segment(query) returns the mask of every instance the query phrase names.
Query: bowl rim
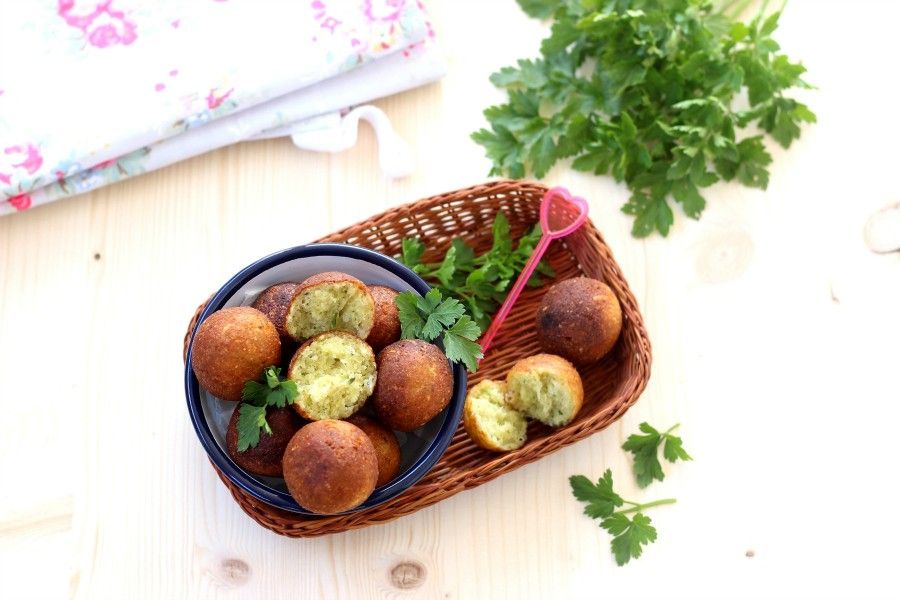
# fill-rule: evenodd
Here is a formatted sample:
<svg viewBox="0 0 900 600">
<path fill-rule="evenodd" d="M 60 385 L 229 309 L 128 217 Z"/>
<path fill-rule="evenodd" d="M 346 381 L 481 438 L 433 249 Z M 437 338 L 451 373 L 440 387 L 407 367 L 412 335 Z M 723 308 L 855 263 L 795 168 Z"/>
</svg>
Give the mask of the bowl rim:
<svg viewBox="0 0 900 600">
<path fill-rule="evenodd" d="M 253 497 L 269 505 L 294 513 L 317 517 L 325 516 L 304 509 L 286 492 L 273 489 L 237 465 L 215 439 L 207 422 L 201 405 L 199 384 L 191 366 L 194 336 L 200 323 L 217 310 L 241 287 L 254 277 L 275 266 L 295 259 L 319 256 L 335 256 L 356 259 L 374 264 L 401 278 L 422 296 L 432 287 L 413 271 L 393 258 L 369 249 L 347 244 L 329 243 L 313 243 L 284 249 L 266 256 L 241 269 L 224 284 L 208 302 L 199 316 L 191 335 L 185 362 L 184 384 L 188 409 L 194 429 L 209 458 L 225 477 Z M 440 430 L 418 459 L 404 472 L 387 485 L 375 489 L 368 499 L 357 507 L 341 514 L 348 514 L 374 507 L 398 496 L 424 476 L 437 462 L 446 450 L 455 434 L 462 416 L 467 383 L 465 367 L 457 363 L 450 363 L 454 381 L 454 389 Z"/>
</svg>

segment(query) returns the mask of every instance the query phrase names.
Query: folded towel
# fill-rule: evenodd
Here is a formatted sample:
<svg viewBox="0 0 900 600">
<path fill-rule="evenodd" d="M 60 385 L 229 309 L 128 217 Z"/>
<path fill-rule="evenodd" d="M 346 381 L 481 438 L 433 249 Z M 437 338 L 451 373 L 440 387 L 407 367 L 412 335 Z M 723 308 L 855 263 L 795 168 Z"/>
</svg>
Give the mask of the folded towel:
<svg viewBox="0 0 900 600">
<path fill-rule="evenodd" d="M 446 71 L 421 4 L 415 0 L 191 0 L 105 0 L 98 2 L 0 0 L 0 215 L 63 198 L 246 139 L 290 134 L 302 148 L 307 131 L 330 127 L 340 136 L 339 121 L 320 118 L 331 113 L 346 114 L 349 107 L 438 79 Z"/>
</svg>

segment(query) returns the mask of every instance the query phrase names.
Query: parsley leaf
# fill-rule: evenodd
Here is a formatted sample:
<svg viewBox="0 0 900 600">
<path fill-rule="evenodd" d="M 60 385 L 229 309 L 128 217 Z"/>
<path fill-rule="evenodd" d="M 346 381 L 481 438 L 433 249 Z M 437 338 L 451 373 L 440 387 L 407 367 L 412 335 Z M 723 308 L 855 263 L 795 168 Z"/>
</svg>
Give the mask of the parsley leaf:
<svg viewBox="0 0 900 600">
<path fill-rule="evenodd" d="M 265 429 L 267 433 L 271 434 L 271 430 L 266 420 L 266 407 L 243 403 L 239 406 L 239 415 L 236 426 L 238 434 L 237 450 L 241 452 L 245 451 L 249 448 L 254 447 L 259 443 L 260 433 L 260 429 Z"/>
<path fill-rule="evenodd" d="M 779 45 L 773 38 L 781 12 L 764 16 L 765 5 L 750 23 L 739 22 L 707 0 L 634 0 L 615 2 L 544 0 L 517 0 L 524 13 L 537 18 L 554 17 L 549 36 L 542 41 L 540 56 L 499 69 L 489 80 L 507 92 L 508 101 L 483 111 L 489 126 L 471 134 L 492 162 L 490 174 L 522 178 L 528 171 L 541 178 L 558 160 L 572 157 L 572 169 L 606 175 L 626 183 L 632 194 L 621 210 L 634 217 L 632 235 L 643 238 L 657 231 L 665 237 L 673 226 L 675 207 L 694 220 L 700 217 L 706 206 L 703 189 L 722 179 L 761 189 L 768 187 L 771 158 L 760 135 L 743 134 L 757 128 L 785 148 L 801 136 L 801 125 L 816 122 L 816 116 L 806 105 L 786 95 L 791 89 L 812 87 L 802 78 L 806 69 L 779 52 Z M 744 109 L 737 100 L 745 94 L 750 104 Z"/>
<path fill-rule="evenodd" d="M 436 309 L 441 302 L 442 298 L 440 292 L 435 289 L 431 289 L 423 296 L 416 296 L 416 305 L 419 310 L 427 314 Z"/>
<path fill-rule="evenodd" d="M 680 459 L 684 461 L 692 460 L 692 457 L 682 448 L 682 438 L 668 434 L 667 433 L 663 451 L 664 456 L 669 462 L 673 463 Z"/>
<path fill-rule="evenodd" d="M 577 475 L 570 477 L 570 484 L 576 499 L 588 503 L 584 510 L 585 514 L 593 518 L 610 517 L 616 508 L 623 505 L 623 499 L 613 491 L 612 471 L 608 469 L 595 485 L 583 475 Z"/>
<path fill-rule="evenodd" d="M 404 238 L 402 241 L 402 255 L 403 263 L 410 267 L 414 267 L 420 263 L 425 250 L 424 244 L 418 238 Z"/>
<path fill-rule="evenodd" d="M 260 429 L 265 430 L 268 434 L 272 433 L 266 418 L 266 407 L 275 407 L 282 408 L 294 402 L 298 394 L 298 389 L 296 383 L 290 380 L 280 380 L 281 368 L 273 366 L 264 369 L 263 379 L 265 383 L 257 381 L 247 381 L 242 391 L 242 403 L 239 408 L 239 416 L 236 426 L 238 434 L 237 448 L 240 453 L 259 444 Z"/>
<path fill-rule="evenodd" d="M 474 373 L 477 369 L 477 363 L 483 356 L 481 346 L 476 342 L 482 331 L 471 319 L 468 315 L 461 315 L 453 326 L 445 331 L 443 340 L 446 354 L 451 361 L 458 362 L 463 362 L 469 371 Z"/>
<path fill-rule="evenodd" d="M 531 17 L 540 18 L 546 18 L 550 16 L 562 2 L 562 0 L 517 0 L 522 10 Z"/>
<path fill-rule="evenodd" d="M 673 463 L 679 460 L 692 460 L 691 456 L 684 450 L 681 438 L 670 433 L 680 425 L 677 424 L 662 433 L 643 421 L 638 428 L 645 435 L 631 434 L 621 448 L 634 454 L 633 471 L 639 486 L 643 488 L 647 486 L 654 480 L 662 481 L 665 476 L 658 458 L 658 449 L 660 444 L 664 442 L 663 454 L 666 460 Z"/>
<path fill-rule="evenodd" d="M 255 381 L 246 382 L 242 391 L 242 401 L 253 405 L 260 406 L 264 405 L 269 393 L 269 386 Z"/>
<path fill-rule="evenodd" d="M 499 211 L 495 216 L 492 228 L 493 243 L 490 250 L 478 256 L 463 239 L 455 238 L 441 261 L 427 264 L 421 260 L 425 252 L 425 244 L 417 238 L 403 239 L 400 260 L 436 287 L 442 298 L 455 299 L 481 330 L 487 329 L 493 313 L 505 298 L 506 292 L 524 267 L 541 236 L 540 226 L 536 225 L 522 235 L 514 247 L 508 220 L 504 212 Z M 427 315 L 439 308 L 437 303 L 426 304 L 424 299 L 415 305 L 407 301 L 405 306 L 398 305 L 405 316 L 401 316 L 401 330 L 405 323 L 410 332 L 403 337 L 431 340 L 428 335 L 438 335 L 437 325 L 426 321 Z M 546 261 L 541 261 L 535 274 L 528 282 L 530 286 L 542 285 L 542 276 L 554 277 L 553 270 Z M 437 321 L 446 312 L 453 316 L 460 310 L 454 302 L 438 309 Z M 441 325 L 450 327 L 449 315 Z M 415 317 L 419 310 L 427 314 Z"/>
<path fill-rule="evenodd" d="M 451 362 L 462 362 L 470 372 L 476 372 L 478 360 L 482 357 L 481 347 L 476 341 L 481 334 L 481 329 L 465 312 L 464 305 L 454 298 L 443 298 L 439 289 L 433 288 L 424 296 L 418 296 L 409 291 L 402 292 L 395 298 L 401 327 L 401 337 L 405 339 L 420 339 L 430 342 L 442 337 L 445 355 Z"/>
<path fill-rule="evenodd" d="M 426 321 L 421 315 L 418 308 L 418 296 L 411 293 L 400 293 L 395 299 L 395 303 L 398 309 L 398 314 L 401 326 L 401 336 L 405 339 L 415 339 L 419 338 Z"/>
<path fill-rule="evenodd" d="M 453 298 L 446 298 L 429 313 L 422 333 L 429 342 L 437 337 L 445 327 L 450 327 L 450 331 L 454 331 L 459 324 L 458 320 L 464 315 L 465 309 L 459 301 Z M 440 292 L 433 288 L 428 294 L 435 293 L 440 297 Z M 476 337 L 471 339 L 476 339 L 480 335 L 480 331 L 475 325 L 476 333 Z"/>
<path fill-rule="evenodd" d="M 519 145 L 515 136 L 507 129 L 501 125 L 495 123 L 490 130 L 482 129 L 472 134 L 472 140 L 485 147 L 487 156 L 492 160 L 493 166 L 490 171 L 489 175 L 501 175 L 506 174 L 517 179 L 525 177 L 524 156 L 523 151 Z"/>
<path fill-rule="evenodd" d="M 622 499 L 613 489 L 613 482 L 611 470 L 607 469 L 595 484 L 583 475 L 574 475 L 569 479 L 573 494 L 577 500 L 587 503 L 584 510 L 586 515 L 595 519 L 601 519 L 600 526 L 612 535 L 611 548 L 617 564 L 621 566 L 642 555 L 643 547 L 657 540 L 657 530 L 652 526 L 650 518 L 644 515 L 642 511 L 655 506 L 675 503 L 675 499 L 663 499 L 642 504 Z M 627 503 L 629 507 L 617 510 Z M 634 513 L 633 517 L 628 517 L 630 513 Z"/>
<path fill-rule="evenodd" d="M 279 377 L 281 369 L 276 367 L 270 367 L 264 370 L 264 376 L 267 387 L 271 389 L 277 388 L 280 382 Z"/>
<path fill-rule="evenodd" d="M 617 565 L 621 566 L 629 562 L 632 558 L 637 559 L 642 555 L 642 547 L 657 540 L 657 531 L 651 524 L 650 518 L 641 513 L 636 513 L 632 519 L 621 513 L 617 513 L 601 521 L 601 526 L 614 536 L 611 546 Z"/>
</svg>

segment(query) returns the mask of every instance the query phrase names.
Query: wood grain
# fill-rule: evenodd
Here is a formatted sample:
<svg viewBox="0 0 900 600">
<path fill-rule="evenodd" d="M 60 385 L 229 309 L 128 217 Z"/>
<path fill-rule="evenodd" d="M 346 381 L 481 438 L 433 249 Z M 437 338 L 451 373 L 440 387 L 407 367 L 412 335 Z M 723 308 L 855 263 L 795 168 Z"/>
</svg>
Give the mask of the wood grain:
<svg viewBox="0 0 900 600">
<path fill-rule="evenodd" d="M 668 239 L 633 240 L 619 207 L 628 193 L 609 179 L 577 175 L 561 165 L 545 177 L 590 199 L 592 213 L 642 305 L 654 348 L 654 374 L 642 399 L 617 425 L 536 463 L 393 523 L 321 539 L 291 540 L 271 535 L 244 516 L 210 468 L 187 419 L 182 391 L 181 336 L 195 306 L 237 269 L 266 253 L 318 237 L 394 205 L 482 181 L 489 165 L 466 134 L 482 124 L 481 108 L 501 96 L 486 81 L 490 71 L 536 51 L 544 26 L 526 19 L 511 1 L 466 1 L 430 4 L 451 69 L 444 82 L 377 102 L 418 151 L 418 171 L 403 181 L 388 181 L 378 172 L 375 139 L 364 129 L 358 147 L 336 156 L 301 152 L 284 140 L 242 144 L 76 198 L 0 220 L 0 597 L 153 598 L 460 598 L 587 597 L 633 598 L 888 597 L 896 591 L 893 575 L 900 497 L 893 479 L 900 394 L 896 375 L 900 357 L 900 253 L 875 255 L 864 244 L 863 229 L 871 213 L 897 201 L 894 105 L 899 87 L 887 64 L 900 7 L 893 3 L 795 0 L 789 4 L 777 37 L 790 56 L 802 57 L 818 90 L 802 94 L 820 118 L 788 152 L 772 147 L 775 162 L 768 192 L 720 184 L 709 190 L 710 205 L 699 223 L 681 217 Z M 678 497 L 678 503 L 651 513 L 661 537 L 638 562 L 619 569 L 610 558 L 607 535 L 581 514 L 565 483 L 573 472 L 597 476 L 608 466 L 629 498 Z M 621 444 L 643 419 L 663 427 L 678 421 L 694 462 L 668 468 L 666 481 L 641 492 L 633 483 Z"/>
</svg>

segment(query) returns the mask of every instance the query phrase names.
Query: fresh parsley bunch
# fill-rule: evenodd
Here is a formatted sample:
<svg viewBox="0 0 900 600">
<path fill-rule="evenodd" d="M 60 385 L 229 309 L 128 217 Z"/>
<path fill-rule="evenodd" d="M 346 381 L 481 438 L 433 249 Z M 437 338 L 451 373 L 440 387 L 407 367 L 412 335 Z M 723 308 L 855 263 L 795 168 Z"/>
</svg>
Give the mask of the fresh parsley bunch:
<svg viewBox="0 0 900 600">
<path fill-rule="evenodd" d="M 528 169 L 540 178 L 560 159 L 571 157 L 573 169 L 611 176 L 627 183 L 632 195 L 622 210 L 635 218 L 631 234 L 642 238 L 656 231 L 666 236 L 673 222 L 672 198 L 689 218 L 698 219 L 707 204 L 700 190 L 722 179 L 764 189 L 768 186 L 770 157 L 761 134 L 742 134 L 745 128 L 755 126 L 786 148 L 800 136 L 800 124 L 815 122 L 815 114 L 805 105 L 784 95 L 791 88 L 810 88 L 801 77 L 806 69 L 779 52 L 779 45 L 771 36 L 777 27 L 780 11 L 764 19 L 765 2 L 759 15 L 747 25 L 735 20 L 706 0 L 518 0 L 529 16 L 554 19 L 550 35 L 542 42 L 540 59 L 519 60 L 516 67 L 505 67 L 491 76 L 492 83 L 508 91 L 508 102 L 484 110 L 491 129 L 482 129 L 472 134 L 493 162 L 491 173 L 522 178 Z M 743 108 L 736 100 L 745 90 L 749 106 Z"/>
<path fill-rule="evenodd" d="M 464 303 L 464 309 L 481 330 L 487 329 L 493 313 L 503 302 L 509 289 L 527 262 L 541 236 L 540 224 L 536 225 L 519 239 L 517 245 L 513 247 L 508 219 L 500 210 L 496 215 L 492 226 L 493 244 L 489 252 L 479 255 L 460 238 L 454 239 L 441 262 L 425 263 L 421 260 L 426 250 L 424 242 L 417 238 L 405 238 L 402 242 L 401 261 L 431 283 L 435 284 L 443 297 L 455 298 Z M 554 272 L 546 262 L 542 260 L 528 285 L 536 286 L 541 284 L 540 275 L 553 276 Z"/>
<path fill-rule="evenodd" d="M 462 362 L 470 372 L 476 372 L 478 361 L 483 357 L 480 345 L 476 341 L 481 334 L 481 330 L 465 312 L 464 306 L 454 298 L 443 299 L 440 291 L 434 287 L 424 296 L 420 296 L 408 291 L 398 294 L 395 301 L 401 326 L 401 335 L 403 339 L 420 339 L 431 342 L 441 337 L 447 358 L 453 362 Z"/>
<path fill-rule="evenodd" d="M 299 393 L 296 383 L 290 380 L 280 380 L 281 368 L 270 366 L 264 370 L 263 382 L 253 381 L 247 381 L 242 391 L 242 402 L 240 406 L 236 429 L 238 434 L 237 449 L 240 453 L 258 445 L 261 430 L 271 435 L 272 431 L 266 419 L 266 411 L 268 407 L 284 407 L 293 403 Z"/>
</svg>

